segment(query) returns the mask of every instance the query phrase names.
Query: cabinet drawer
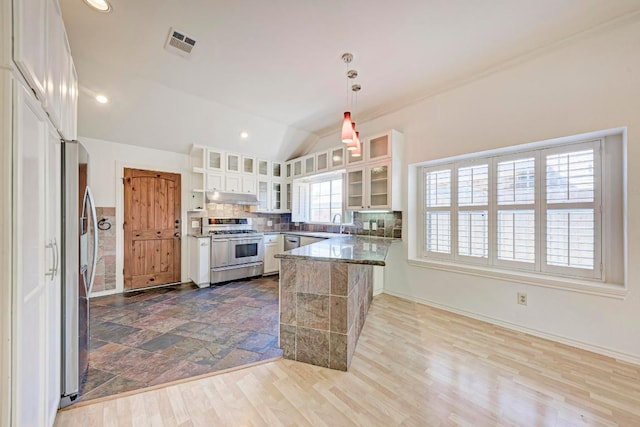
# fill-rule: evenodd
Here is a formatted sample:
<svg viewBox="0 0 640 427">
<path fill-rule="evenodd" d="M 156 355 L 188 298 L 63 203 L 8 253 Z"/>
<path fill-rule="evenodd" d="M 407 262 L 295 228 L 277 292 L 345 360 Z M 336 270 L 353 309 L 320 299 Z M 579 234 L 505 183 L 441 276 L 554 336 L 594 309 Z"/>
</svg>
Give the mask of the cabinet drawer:
<svg viewBox="0 0 640 427">
<path fill-rule="evenodd" d="M 272 243 L 277 243 L 279 240 L 281 236 L 280 234 L 271 234 L 269 235 L 264 235 L 264 242 L 265 244 Z"/>
</svg>

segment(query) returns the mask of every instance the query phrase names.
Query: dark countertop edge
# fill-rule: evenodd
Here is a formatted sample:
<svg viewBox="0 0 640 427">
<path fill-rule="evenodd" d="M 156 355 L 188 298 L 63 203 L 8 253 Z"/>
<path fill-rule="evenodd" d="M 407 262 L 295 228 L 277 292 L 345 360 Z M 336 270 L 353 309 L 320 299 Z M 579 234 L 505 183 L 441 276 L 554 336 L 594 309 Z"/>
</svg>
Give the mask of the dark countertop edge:
<svg viewBox="0 0 640 427">
<path fill-rule="evenodd" d="M 357 259 L 345 259 L 325 257 L 315 256 L 311 256 L 293 255 L 285 253 L 274 254 L 274 258 L 287 259 L 298 260 L 302 261 L 306 260 L 315 261 L 320 261 L 340 263 L 359 264 L 369 265 L 386 266 L 386 262 L 384 261 L 373 260 Z"/>
</svg>

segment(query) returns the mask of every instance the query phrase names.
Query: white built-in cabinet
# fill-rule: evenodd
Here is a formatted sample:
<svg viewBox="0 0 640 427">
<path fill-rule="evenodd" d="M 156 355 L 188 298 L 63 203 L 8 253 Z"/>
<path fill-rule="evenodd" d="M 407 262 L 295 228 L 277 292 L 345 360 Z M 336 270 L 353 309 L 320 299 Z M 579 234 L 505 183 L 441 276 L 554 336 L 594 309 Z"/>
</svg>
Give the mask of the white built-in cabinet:
<svg viewBox="0 0 640 427">
<path fill-rule="evenodd" d="M 268 234 L 264 236 L 264 275 L 277 274 L 280 268 L 280 261 L 273 256 L 284 251 L 284 237 L 280 234 Z"/>
<path fill-rule="evenodd" d="M 292 222 L 308 222 L 310 213 L 309 210 L 309 182 L 293 181 L 291 192 L 291 218 Z"/>
<path fill-rule="evenodd" d="M 284 168 L 281 162 L 265 160 L 233 153 L 229 153 L 215 149 L 197 145 L 192 145 L 190 152 L 191 174 L 191 199 L 188 210 L 192 212 L 205 211 L 206 201 L 206 193 L 214 191 L 251 194 L 257 195 L 259 203 L 258 212 L 284 212 L 284 197 L 279 190 Z"/>
<path fill-rule="evenodd" d="M 11 112 L 1 119 L 12 118 L 0 132 L 0 143 L 12 146 L 12 204 L 14 211 L 12 248 L 13 266 L 13 301 L 1 301 L 0 311 L 12 311 L 11 340 L 11 389 L 6 389 L 3 381 L 0 394 L 10 393 L 11 411 L 11 426 L 53 426 L 61 396 L 61 281 L 60 277 L 61 207 L 61 139 L 75 139 L 77 135 L 77 78 L 59 6 L 57 0 L 15 0 L 2 4 L 3 10 L 12 10 L 12 14 L 0 13 L 0 27 L 10 30 L 12 45 L 11 54 L 12 62 L 0 72 L 0 112 Z M 9 419 L 2 414 L 0 424 Z M 8 362 L 3 353 L 3 364 Z"/>
<path fill-rule="evenodd" d="M 382 134 L 373 136 L 364 140 L 361 160 L 351 160 L 347 157 L 346 182 L 346 208 L 352 210 L 402 210 L 401 174 L 403 149 L 403 135 L 394 130 Z"/>
<path fill-rule="evenodd" d="M 190 236 L 188 245 L 189 255 L 189 277 L 194 283 L 200 287 L 208 287 L 210 284 L 210 246 L 211 240 L 208 236 L 203 238 Z"/>
</svg>

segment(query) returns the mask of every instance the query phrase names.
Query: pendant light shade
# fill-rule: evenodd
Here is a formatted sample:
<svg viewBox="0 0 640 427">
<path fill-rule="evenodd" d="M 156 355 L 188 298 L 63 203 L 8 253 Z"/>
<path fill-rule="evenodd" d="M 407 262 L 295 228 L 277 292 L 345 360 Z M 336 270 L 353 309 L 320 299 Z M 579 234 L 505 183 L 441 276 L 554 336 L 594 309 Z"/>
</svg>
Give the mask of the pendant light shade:
<svg viewBox="0 0 640 427">
<path fill-rule="evenodd" d="M 342 129 L 342 134 L 341 138 L 343 143 L 347 143 L 347 144 L 353 141 L 353 129 L 351 120 L 351 116 L 350 112 L 344 112 L 344 119 Z"/>
<path fill-rule="evenodd" d="M 355 127 L 355 122 L 351 122 L 352 128 L 352 132 L 353 138 L 351 142 L 348 142 L 346 147 L 348 151 L 352 151 L 357 149 L 358 144 L 357 139 L 358 132 L 356 132 Z"/>
<path fill-rule="evenodd" d="M 362 146 L 359 137 L 359 132 L 356 132 L 355 136 L 356 148 L 351 152 L 352 157 L 356 157 L 357 158 L 361 157 L 362 153 Z"/>
</svg>

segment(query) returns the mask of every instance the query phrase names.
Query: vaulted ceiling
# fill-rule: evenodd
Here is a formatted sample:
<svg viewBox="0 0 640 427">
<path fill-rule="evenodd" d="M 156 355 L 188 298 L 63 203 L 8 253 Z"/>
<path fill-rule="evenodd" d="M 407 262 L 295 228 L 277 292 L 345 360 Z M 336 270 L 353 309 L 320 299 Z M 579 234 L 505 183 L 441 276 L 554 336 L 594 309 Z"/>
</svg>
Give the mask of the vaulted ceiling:
<svg viewBox="0 0 640 427">
<path fill-rule="evenodd" d="M 356 81 L 363 86 L 353 109 L 361 122 L 461 83 L 523 55 L 543 49 L 559 41 L 640 10 L 639 0 L 399 0 L 393 1 L 342 0 L 194 0 L 172 1 L 142 0 L 110 0 L 113 10 L 106 15 L 92 10 L 81 0 L 60 0 L 80 83 L 79 134 L 83 136 L 185 153 L 192 142 L 268 158 L 286 158 L 302 152 L 319 137 L 337 129 L 347 102 L 346 65 L 340 60 L 343 51 L 355 54 L 351 67 L 360 71 Z M 163 49 L 170 27 L 184 32 L 198 41 L 191 55 L 185 58 Z M 95 94 L 104 93 L 111 101 L 103 106 L 95 102 Z M 239 138 L 242 129 L 250 132 L 247 141 Z"/>
</svg>

